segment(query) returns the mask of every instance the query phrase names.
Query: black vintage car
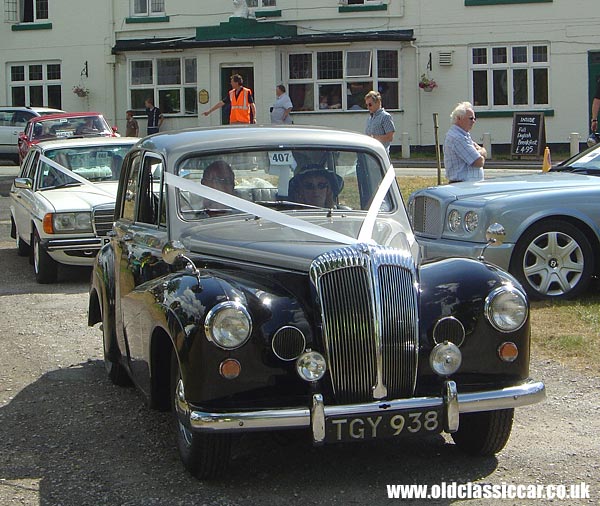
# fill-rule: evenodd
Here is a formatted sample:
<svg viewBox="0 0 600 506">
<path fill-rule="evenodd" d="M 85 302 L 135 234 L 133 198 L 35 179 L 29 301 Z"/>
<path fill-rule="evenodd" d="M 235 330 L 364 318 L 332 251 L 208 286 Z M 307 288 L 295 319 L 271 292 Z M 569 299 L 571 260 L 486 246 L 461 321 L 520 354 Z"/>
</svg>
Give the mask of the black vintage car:
<svg viewBox="0 0 600 506">
<path fill-rule="evenodd" d="M 164 133 L 144 138 L 127 154 L 121 174 L 112 237 L 99 253 L 93 271 L 89 302 L 89 325 L 102 323 L 105 363 L 111 381 L 120 385 L 133 381 L 154 408 L 173 411 L 179 451 L 186 468 L 199 478 L 221 477 L 229 458 L 233 434 L 249 431 L 310 430 L 314 444 L 450 433 L 458 446 L 470 454 L 489 455 L 502 450 L 510 434 L 514 408 L 543 400 L 544 384 L 529 379 L 530 322 L 527 296 L 512 276 L 483 260 L 449 259 L 420 265 L 417 246 L 392 169 L 381 143 L 363 135 L 320 128 L 240 126 Z"/>
</svg>

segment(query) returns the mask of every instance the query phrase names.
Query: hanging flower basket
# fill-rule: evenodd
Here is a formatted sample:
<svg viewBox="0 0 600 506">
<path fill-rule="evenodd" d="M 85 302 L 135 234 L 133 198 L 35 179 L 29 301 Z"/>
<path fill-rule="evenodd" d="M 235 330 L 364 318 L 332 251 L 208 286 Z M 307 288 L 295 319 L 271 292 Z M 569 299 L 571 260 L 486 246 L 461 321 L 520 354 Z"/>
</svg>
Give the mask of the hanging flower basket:
<svg viewBox="0 0 600 506">
<path fill-rule="evenodd" d="M 426 74 L 422 74 L 420 80 L 418 84 L 419 88 L 423 89 L 423 91 L 430 92 L 435 88 L 438 86 L 435 80 L 432 78 L 427 77 Z"/>
<path fill-rule="evenodd" d="M 72 90 L 74 94 L 81 98 L 85 98 L 85 97 L 89 96 L 90 90 L 83 86 L 78 85 L 80 86 L 73 86 Z"/>
</svg>

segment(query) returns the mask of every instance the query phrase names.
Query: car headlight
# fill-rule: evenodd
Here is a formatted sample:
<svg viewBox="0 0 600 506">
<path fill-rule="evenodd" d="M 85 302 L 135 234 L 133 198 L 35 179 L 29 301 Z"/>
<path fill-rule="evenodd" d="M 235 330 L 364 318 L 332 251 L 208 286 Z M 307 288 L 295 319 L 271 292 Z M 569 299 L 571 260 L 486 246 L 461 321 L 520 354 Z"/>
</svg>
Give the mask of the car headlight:
<svg viewBox="0 0 600 506">
<path fill-rule="evenodd" d="M 251 318 L 246 308 L 240 303 L 233 301 L 227 301 L 215 305 L 208 313 L 205 320 L 205 331 L 207 339 L 219 347 L 225 349 L 229 350 L 237 348 L 243 345 L 249 339 L 252 329 L 252 323 Z"/>
<path fill-rule="evenodd" d="M 430 356 L 430 366 L 435 373 L 443 377 L 448 376 L 456 372 L 459 368 L 462 362 L 462 355 L 458 347 L 453 343 L 446 341 L 435 346 L 432 350 Z"/>
<path fill-rule="evenodd" d="M 458 210 L 454 209 L 449 213 L 448 218 L 448 225 L 449 229 L 453 232 L 456 232 L 459 228 L 461 224 L 461 216 Z"/>
<path fill-rule="evenodd" d="M 53 229 L 56 233 L 67 232 L 92 232 L 91 213 L 87 212 L 83 213 L 58 213 L 53 215 L 52 220 Z"/>
<path fill-rule="evenodd" d="M 485 301 L 485 315 L 493 327 L 502 332 L 512 332 L 517 330 L 522 327 L 526 320 L 528 315 L 528 304 L 524 294 L 512 286 L 504 285 L 492 291 L 487 297 Z"/>
<path fill-rule="evenodd" d="M 474 231 L 477 227 L 479 222 L 479 219 L 478 214 L 474 211 L 468 211 L 465 215 L 465 221 L 464 226 L 466 231 L 470 233 Z"/>
<path fill-rule="evenodd" d="M 296 362 L 296 369 L 299 376 L 305 381 L 312 382 L 320 380 L 326 372 L 326 362 L 324 357 L 319 352 L 308 350 L 306 352 L 302 353 Z"/>
</svg>

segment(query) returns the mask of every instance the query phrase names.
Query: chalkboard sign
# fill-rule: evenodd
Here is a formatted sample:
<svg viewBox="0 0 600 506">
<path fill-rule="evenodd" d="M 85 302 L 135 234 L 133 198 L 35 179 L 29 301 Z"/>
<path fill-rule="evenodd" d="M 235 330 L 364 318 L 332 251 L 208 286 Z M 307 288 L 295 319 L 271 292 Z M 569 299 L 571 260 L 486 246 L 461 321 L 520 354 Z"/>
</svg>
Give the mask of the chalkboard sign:
<svg viewBox="0 0 600 506">
<path fill-rule="evenodd" d="M 538 112 L 533 112 L 529 113 L 526 112 L 522 113 L 514 113 L 513 120 L 511 150 L 511 155 L 524 156 L 540 156 L 543 152 L 546 142 L 545 136 L 544 113 Z"/>
</svg>

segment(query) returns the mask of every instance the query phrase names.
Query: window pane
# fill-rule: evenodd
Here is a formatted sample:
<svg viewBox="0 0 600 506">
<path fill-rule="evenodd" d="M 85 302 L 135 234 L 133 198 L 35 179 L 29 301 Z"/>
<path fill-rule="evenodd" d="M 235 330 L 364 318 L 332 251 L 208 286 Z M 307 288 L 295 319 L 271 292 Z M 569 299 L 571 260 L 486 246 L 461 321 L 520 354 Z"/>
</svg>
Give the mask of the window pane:
<svg viewBox="0 0 600 506">
<path fill-rule="evenodd" d="M 321 52 L 317 53 L 317 79 L 337 79 L 342 78 L 342 51 L 336 51 L 334 52 Z"/>
<path fill-rule="evenodd" d="M 148 12 L 148 6 L 147 4 L 148 0 L 134 0 L 134 14 L 147 14 Z"/>
<path fill-rule="evenodd" d="M 499 48 L 492 48 L 492 63 L 494 64 L 507 63 L 507 48 L 505 47 L 501 47 Z"/>
<path fill-rule="evenodd" d="M 36 19 L 48 19 L 48 0 L 36 0 Z"/>
<path fill-rule="evenodd" d="M 272 7 L 276 6 L 276 0 L 262 0 L 262 3 L 263 7 Z"/>
<path fill-rule="evenodd" d="M 399 109 L 399 93 L 398 82 L 393 82 L 379 82 L 379 91 L 382 97 L 382 104 L 384 108 L 389 109 Z"/>
<path fill-rule="evenodd" d="M 152 67 L 152 61 L 146 60 L 148 61 L 135 61 L 131 62 L 131 84 L 134 85 L 153 84 Z"/>
<path fill-rule="evenodd" d="M 487 64 L 487 48 L 473 48 L 472 52 L 473 56 L 473 64 Z"/>
<path fill-rule="evenodd" d="M 526 105 L 528 102 L 528 92 L 527 73 L 527 69 L 517 69 L 513 71 L 513 103 L 516 105 Z"/>
<path fill-rule="evenodd" d="M 185 99 L 184 97 L 185 103 L 185 114 L 197 114 L 196 88 L 185 88 L 184 93 Z"/>
<path fill-rule="evenodd" d="M 534 93 L 534 104 L 549 104 L 548 95 L 548 69 L 533 69 L 533 77 L 534 81 L 533 85 Z"/>
<path fill-rule="evenodd" d="M 289 84 L 289 95 L 293 105 L 293 111 L 314 111 L 314 85 L 310 83 L 308 84 Z"/>
<path fill-rule="evenodd" d="M 525 46 L 519 46 L 517 47 L 513 47 L 512 50 L 512 55 L 513 63 L 526 63 L 527 61 L 527 47 Z"/>
<path fill-rule="evenodd" d="M 157 85 L 177 84 L 181 84 L 181 76 L 180 59 L 157 59 Z"/>
<path fill-rule="evenodd" d="M 290 54 L 289 57 L 289 79 L 308 79 L 312 78 L 312 54 Z"/>
<path fill-rule="evenodd" d="M 30 81 L 37 80 L 43 80 L 42 65 L 30 65 L 29 68 L 29 79 Z"/>
<path fill-rule="evenodd" d="M 547 62 L 548 60 L 548 47 L 546 46 L 533 46 L 533 61 L 536 62 Z"/>
<path fill-rule="evenodd" d="M 154 13 L 160 13 L 164 12 L 164 0 L 151 0 L 151 12 Z"/>
<path fill-rule="evenodd" d="M 347 110 L 366 110 L 365 97 L 366 94 L 373 89 L 373 81 L 365 81 L 363 82 L 353 82 L 347 84 Z"/>
<path fill-rule="evenodd" d="M 494 105 L 508 105 L 507 80 L 507 70 L 493 70 L 493 99 Z"/>
<path fill-rule="evenodd" d="M 11 104 L 13 106 L 26 106 L 25 97 L 25 87 L 20 86 L 18 87 L 12 87 L 11 90 L 12 101 Z"/>
<path fill-rule="evenodd" d="M 483 70 L 479 71 L 473 71 L 473 106 L 483 106 L 488 105 L 487 72 L 488 71 Z"/>
<path fill-rule="evenodd" d="M 34 106 L 40 107 L 44 105 L 43 96 L 43 86 L 29 86 L 29 105 Z"/>
<path fill-rule="evenodd" d="M 247 3 L 248 7 L 257 7 L 258 5 L 258 0 L 247 0 Z"/>
<path fill-rule="evenodd" d="M 179 89 L 172 89 L 170 90 L 159 90 L 158 94 L 159 96 L 159 108 L 162 113 L 171 113 L 176 114 L 181 112 L 180 91 Z"/>
<path fill-rule="evenodd" d="M 341 109 L 342 105 L 341 98 L 341 84 L 333 84 L 329 85 L 319 85 L 319 109 Z"/>
<path fill-rule="evenodd" d="M 130 90 L 131 108 L 136 115 L 141 115 L 145 114 L 145 107 L 144 103 L 146 98 L 150 96 L 151 98 L 153 95 L 153 91 L 146 89 L 139 89 L 135 90 Z"/>
<path fill-rule="evenodd" d="M 16 81 L 24 81 L 25 79 L 25 73 L 24 66 L 11 66 L 11 79 L 13 82 Z"/>
<path fill-rule="evenodd" d="M 127 186 L 123 202 L 122 217 L 127 220 L 134 221 L 135 217 L 135 202 L 138 190 L 137 183 L 140 166 L 140 159 L 138 154 L 131 164 L 130 172 L 128 175 Z"/>
<path fill-rule="evenodd" d="M 378 77 L 383 78 L 398 78 L 398 52 L 394 50 L 381 50 L 377 51 L 378 73 Z"/>
<path fill-rule="evenodd" d="M 62 108 L 61 89 L 61 85 L 50 85 L 47 87 L 48 93 L 48 106 L 53 108 L 60 109 Z"/>
<path fill-rule="evenodd" d="M 371 51 L 348 51 L 346 54 L 346 77 L 371 77 Z"/>
<path fill-rule="evenodd" d="M 59 64 L 48 64 L 47 67 L 47 79 L 50 80 L 54 80 L 61 79 L 61 65 Z"/>
<path fill-rule="evenodd" d="M 195 58 L 185 59 L 185 83 L 188 84 L 197 83 L 197 67 Z"/>
</svg>

